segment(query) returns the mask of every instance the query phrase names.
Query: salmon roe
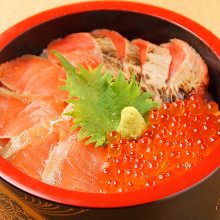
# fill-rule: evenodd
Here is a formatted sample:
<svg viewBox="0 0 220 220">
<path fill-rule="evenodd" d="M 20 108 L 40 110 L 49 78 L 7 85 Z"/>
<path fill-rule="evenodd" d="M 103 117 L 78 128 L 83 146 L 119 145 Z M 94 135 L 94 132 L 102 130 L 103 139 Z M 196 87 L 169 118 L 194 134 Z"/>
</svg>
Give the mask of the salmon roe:
<svg viewBox="0 0 220 220">
<path fill-rule="evenodd" d="M 220 142 L 220 117 L 218 114 L 218 106 L 214 101 L 206 103 L 200 97 L 195 95 L 186 100 L 173 102 L 172 104 L 167 103 L 163 104 L 159 110 L 152 110 L 149 114 L 149 122 L 151 123 L 146 129 L 143 134 L 138 140 L 134 141 L 122 139 L 116 131 L 111 132 L 107 137 L 108 141 L 108 157 L 102 172 L 107 192 L 111 193 L 116 192 L 131 191 L 140 189 L 145 187 L 149 187 L 167 180 L 177 175 L 181 175 L 191 168 L 199 164 Z"/>
</svg>

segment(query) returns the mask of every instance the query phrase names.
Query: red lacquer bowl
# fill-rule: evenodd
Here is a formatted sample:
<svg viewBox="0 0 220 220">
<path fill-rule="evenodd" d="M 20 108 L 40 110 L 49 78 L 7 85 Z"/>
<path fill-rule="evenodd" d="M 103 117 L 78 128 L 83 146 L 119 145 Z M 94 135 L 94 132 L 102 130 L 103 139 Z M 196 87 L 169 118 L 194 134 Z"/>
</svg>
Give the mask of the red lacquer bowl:
<svg viewBox="0 0 220 220">
<path fill-rule="evenodd" d="M 190 43 L 201 55 L 206 61 L 208 65 L 211 79 L 210 90 L 217 102 L 220 103 L 220 62 L 220 40 L 213 34 L 198 24 L 192 21 L 187 18 L 170 11 L 153 6 L 137 3 L 113 1 L 106 1 L 102 2 L 90 2 L 74 4 L 50 10 L 31 17 L 10 28 L 0 36 L 0 63 L 28 53 L 35 54 L 40 54 L 41 50 L 46 47 L 47 43 L 56 38 L 73 32 L 88 31 L 97 28 L 105 28 L 114 29 L 130 39 L 137 37 L 143 38 L 156 43 L 165 42 L 174 37 L 182 39 Z M 160 200 L 180 193 L 209 177 L 213 172 L 217 172 L 220 164 L 220 145 L 198 166 L 192 169 L 183 175 L 174 178 L 167 182 L 138 191 L 133 192 L 110 194 L 99 194 L 70 191 L 47 185 L 28 176 L 22 173 L 12 166 L 0 156 L 0 171 L 1 177 L 11 185 L 19 188 L 28 194 L 61 204 L 84 207 L 103 208 L 122 207 L 148 203 L 154 201 Z"/>
</svg>

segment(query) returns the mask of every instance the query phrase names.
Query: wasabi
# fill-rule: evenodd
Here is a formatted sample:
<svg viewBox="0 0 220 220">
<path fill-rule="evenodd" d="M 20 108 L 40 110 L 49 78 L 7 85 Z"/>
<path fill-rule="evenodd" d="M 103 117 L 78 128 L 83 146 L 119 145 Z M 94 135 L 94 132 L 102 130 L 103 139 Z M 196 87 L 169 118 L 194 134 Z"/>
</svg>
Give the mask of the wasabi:
<svg viewBox="0 0 220 220">
<path fill-rule="evenodd" d="M 119 126 L 117 130 L 121 135 L 123 137 L 129 139 L 133 139 L 135 140 L 139 138 L 142 134 L 146 127 L 146 123 L 144 119 L 137 109 L 131 106 L 128 106 L 123 109 L 121 113 L 121 120 Z"/>
</svg>

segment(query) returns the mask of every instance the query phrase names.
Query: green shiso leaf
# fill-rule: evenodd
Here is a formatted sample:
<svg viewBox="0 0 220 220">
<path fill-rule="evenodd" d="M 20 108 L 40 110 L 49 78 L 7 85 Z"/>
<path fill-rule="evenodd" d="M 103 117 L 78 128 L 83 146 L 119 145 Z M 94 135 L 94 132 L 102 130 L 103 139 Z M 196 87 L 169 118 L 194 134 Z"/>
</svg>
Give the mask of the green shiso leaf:
<svg viewBox="0 0 220 220">
<path fill-rule="evenodd" d="M 119 72 L 118 76 L 114 80 L 111 74 L 107 73 L 102 74 L 102 67 L 101 65 L 94 69 L 89 67 L 87 71 L 82 65 L 77 68 L 73 67 L 60 53 L 54 51 L 55 56 L 59 59 L 66 72 L 67 77 L 66 80 L 66 85 L 61 88 L 69 93 L 69 98 L 68 102 L 72 103 L 74 106 L 72 111 L 67 114 L 72 116 L 74 124 L 73 129 L 80 127 L 79 134 L 79 139 L 87 138 L 86 144 L 95 143 L 95 147 L 102 146 L 106 141 L 106 135 L 110 132 L 117 129 L 119 125 L 122 111 L 126 106 L 134 106 L 144 117 L 153 108 L 157 107 L 159 104 L 151 99 L 152 94 L 147 92 L 143 93 L 135 79 L 135 75 L 133 75 L 130 82 L 125 79 L 123 73 Z"/>
</svg>

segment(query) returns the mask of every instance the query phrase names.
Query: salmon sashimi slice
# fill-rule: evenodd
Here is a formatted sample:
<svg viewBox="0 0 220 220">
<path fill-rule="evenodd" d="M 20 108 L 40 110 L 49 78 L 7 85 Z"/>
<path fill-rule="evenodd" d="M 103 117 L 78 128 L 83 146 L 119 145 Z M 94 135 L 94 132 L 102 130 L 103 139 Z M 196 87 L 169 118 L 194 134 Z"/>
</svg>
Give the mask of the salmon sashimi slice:
<svg viewBox="0 0 220 220">
<path fill-rule="evenodd" d="M 48 159 L 50 152 L 57 143 L 61 140 L 66 138 L 66 134 L 70 132 L 70 123 L 62 120 L 55 121 L 49 121 L 45 123 L 41 123 L 34 126 L 24 131 L 20 134 L 11 138 L 7 145 L 1 150 L 0 154 L 6 159 L 13 165 L 21 171 L 34 178 L 41 180 L 44 169 L 46 164 L 46 160 Z"/>
<path fill-rule="evenodd" d="M 107 156 L 107 148 L 95 148 L 94 144 L 85 145 L 84 141 L 79 141 L 77 136 L 78 132 L 77 130 L 66 139 L 61 141 L 54 147 L 49 156 L 46 163 L 42 177 L 42 181 L 47 183 L 51 185 L 55 185 L 62 188 L 79 191 L 90 192 L 104 192 L 105 190 L 102 183 L 103 178 L 102 171 L 102 167 L 106 160 Z"/>
<path fill-rule="evenodd" d="M 65 107 L 65 103 L 60 101 L 55 100 L 41 99 L 31 99 L 31 98 L 16 94 L 5 89 L 0 89 L 0 139 L 6 138 L 10 138 L 19 134 L 23 131 L 31 127 L 36 124 L 52 119 L 59 117 Z"/>
<path fill-rule="evenodd" d="M 75 132 L 67 138 L 61 141 L 60 141 L 54 146 L 52 151 L 51 151 L 49 156 L 47 160 L 46 161 L 46 165 L 43 172 L 42 177 L 42 181 L 51 185 L 56 185 L 60 184 L 61 178 L 62 173 L 63 163 L 66 158 L 72 144 L 76 142 L 77 138 L 77 133 Z"/>
<path fill-rule="evenodd" d="M 62 129 L 60 133 L 60 140 L 53 148 L 53 149 L 50 153 L 48 158 L 47 158 L 45 167 L 42 176 L 42 181 L 51 185 L 58 185 L 58 184 L 60 180 L 61 171 L 63 162 L 66 157 L 67 153 L 68 153 L 72 143 L 73 142 L 78 138 L 76 132 L 72 133 L 66 130 Z M 68 104 L 64 110 L 61 116 L 61 121 L 66 121 L 67 125 L 67 128 L 71 126 L 70 122 L 72 121 L 72 117 L 65 114 L 72 111 L 74 106 L 72 104 Z M 56 125 L 56 120 L 55 123 Z"/>
<path fill-rule="evenodd" d="M 166 48 L 161 47 L 144 40 L 140 39 L 137 39 L 132 41 L 132 43 L 139 47 L 140 51 L 140 61 L 142 64 L 142 71 L 141 75 L 140 84 L 141 88 L 145 91 L 150 91 L 154 93 L 155 94 L 155 98 L 156 100 L 160 100 L 167 96 L 168 91 L 166 82 L 169 76 L 169 68 L 172 60 L 172 56 L 170 54 L 169 50 Z"/>
<path fill-rule="evenodd" d="M 45 97 L 52 97 L 56 99 L 63 100 L 67 100 L 67 92 L 61 91 L 59 87 L 63 84 L 60 79 L 65 79 L 65 74 L 64 70 L 60 67 L 52 63 L 52 62 L 45 58 L 29 55 L 25 55 L 9 62 L 4 63 L 0 65 L 0 81 L 3 85 L 12 90 L 17 92 L 21 92 L 27 95 L 39 95 Z"/>
<path fill-rule="evenodd" d="M 66 59 L 68 59 L 73 66 L 77 66 L 79 64 L 83 65 L 85 67 L 90 66 L 94 68 L 95 67 L 102 62 L 102 55 L 101 55 L 99 50 L 97 47 L 96 43 L 90 34 L 86 33 L 76 33 L 65 36 L 64 38 L 55 40 L 50 43 L 47 48 L 48 54 L 48 58 L 52 60 L 54 62 L 58 64 L 59 62 L 57 58 L 53 55 L 52 51 L 55 50 L 59 51 Z"/>
<path fill-rule="evenodd" d="M 19 170 L 32 177 L 41 180 L 46 183 L 67 189 L 86 192 L 105 192 L 105 189 L 103 185 L 104 178 L 102 172 L 102 165 L 106 162 L 107 154 L 107 148 L 95 148 L 93 144 L 85 145 L 84 141 L 78 141 L 78 130 L 70 134 L 70 129 L 71 125 L 70 121 L 65 121 L 61 119 L 61 121 L 54 121 L 54 124 L 50 123 L 39 124 L 34 126 L 31 128 L 24 131 L 19 135 L 11 138 L 7 145 L 0 151 L 0 154 Z"/>
<path fill-rule="evenodd" d="M 124 37 L 117 32 L 112 30 L 104 29 L 98 29 L 91 32 L 91 34 L 97 38 L 104 38 L 105 43 L 110 45 L 111 44 L 106 42 L 110 40 L 111 40 L 115 47 L 117 51 L 118 57 L 120 59 L 121 63 L 121 67 L 123 71 L 126 78 L 126 79 L 130 80 L 132 74 L 136 74 L 137 76 L 136 78 L 138 79 L 141 73 L 141 67 L 139 57 L 139 49 Z M 103 48 L 102 43 L 100 48 Z M 114 57 L 117 59 L 117 56 Z M 108 54 L 112 54 L 112 52 L 110 53 Z M 99 42 L 101 42 L 100 39 Z M 113 47 L 108 47 L 111 48 Z M 104 51 L 106 54 L 105 50 Z"/>
<path fill-rule="evenodd" d="M 8 144 L 2 150 L 1 155 L 6 159 L 13 165 L 21 171 L 34 178 L 40 180 L 44 167 L 45 162 L 54 144 L 59 141 L 59 135 L 53 133 L 49 135 L 49 126 L 42 124 L 38 124 L 38 125 L 24 131 L 19 135 L 11 138 Z"/>
<path fill-rule="evenodd" d="M 77 191 L 92 192 L 104 192 L 105 190 L 102 181 L 100 177 L 102 173 L 102 167 L 106 160 L 107 156 L 107 148 L 95 148 L 93 144 L 87 145 L 82 141 L 77 141 L 72 143 L 66 158 L 63 163 L 62 170 L 60 178 L 60 182 L 57 186 L 64 188 Z"/>
<path fill-rule="evenodd" d="M 183 99 L 194 93 L 198 93 L 200 95 L 204 95 L 209 81 L 208 73 L 208 69 L 206 64 L 198 53 L 187 43 L 179 39 L 172 39 L 169 43 L 163 44 L 162 43 L 162 47 L 169 49 L 172 56 L 172 61 L 169 72 L 169 78 L 167 82 L 172 89 L 175 96 L 180 99 Z"/>
</svg>

